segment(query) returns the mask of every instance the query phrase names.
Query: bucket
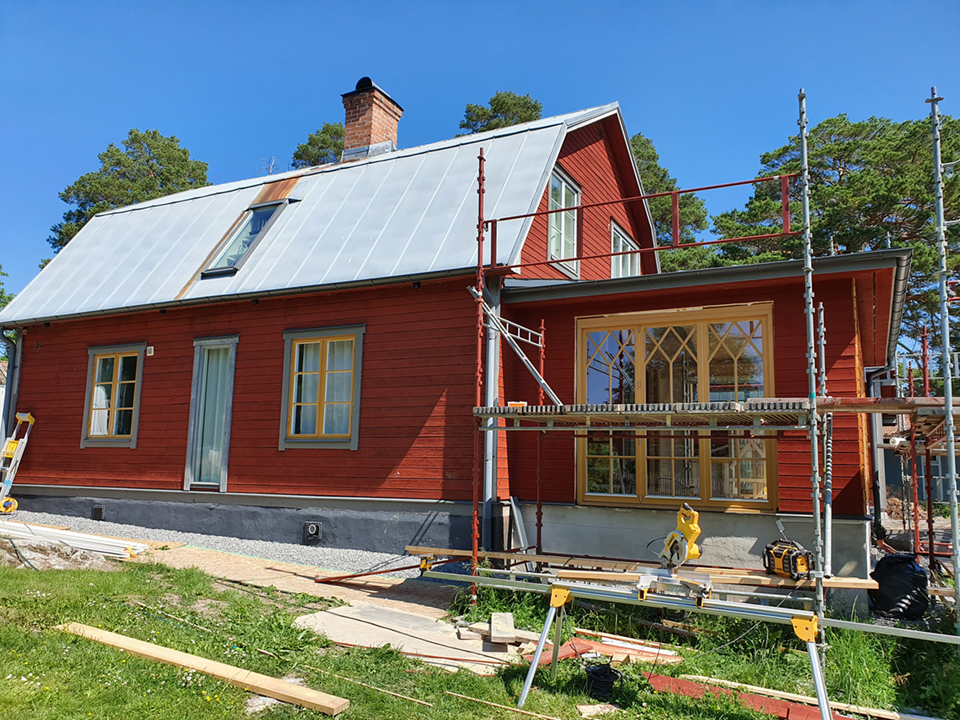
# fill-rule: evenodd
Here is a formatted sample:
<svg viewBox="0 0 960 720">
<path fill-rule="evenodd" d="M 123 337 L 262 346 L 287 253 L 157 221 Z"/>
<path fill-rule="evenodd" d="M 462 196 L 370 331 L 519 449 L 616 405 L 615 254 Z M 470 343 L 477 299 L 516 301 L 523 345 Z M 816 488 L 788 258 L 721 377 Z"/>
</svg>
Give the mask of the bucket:
<svg viewBox="0 0 960 720">
<path fill-rule="evenodd" d="M 622 674 L 617 670 L 612 668 L 610 664 L 589 665 L 586 669 L 587 680 L 586 689 L 587 693 L 599 700 L 607 700 L 610 696 L 613 690 L 614 684 L 622 678 Z"/>
</svg>

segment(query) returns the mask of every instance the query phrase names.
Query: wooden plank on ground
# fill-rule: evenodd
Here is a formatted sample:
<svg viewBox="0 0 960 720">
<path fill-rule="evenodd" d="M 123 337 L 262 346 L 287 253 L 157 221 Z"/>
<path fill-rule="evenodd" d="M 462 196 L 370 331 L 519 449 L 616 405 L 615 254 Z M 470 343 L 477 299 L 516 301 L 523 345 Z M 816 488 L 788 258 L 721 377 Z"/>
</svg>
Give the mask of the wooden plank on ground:
<svg viewBox="0 0 960 720">
<path fill-rule="evenodd" d="M 489 624 L 490 632 L 490 642 L 501 644 L 509 644 L 515 642 L 516 636 L 514 626 L 514 619 L 512 613 L 506 612 L 493 612 L 491 616 Z"/>
<path fill-rule="evenodd" d="M 349 700 L 240 668 L 139 640 L 115 633 L 73 622 L 57 627 L 63 631 L 120 649 L 132 655 L 201 672 L 246 690 L 282 701 L 322 712 L 329 715 L 336 715 L 350 707 Z"/>
</svg>

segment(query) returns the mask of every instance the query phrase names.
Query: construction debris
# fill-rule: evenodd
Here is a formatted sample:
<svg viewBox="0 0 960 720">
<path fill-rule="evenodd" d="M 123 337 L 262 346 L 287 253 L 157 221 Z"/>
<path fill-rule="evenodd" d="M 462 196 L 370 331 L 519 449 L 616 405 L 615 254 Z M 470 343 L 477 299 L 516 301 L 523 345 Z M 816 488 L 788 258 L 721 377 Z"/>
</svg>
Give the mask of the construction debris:
<svg viewBox="0 0 960 720">
<path fill-rule="evenodd" d="M 523 715 L 542 719 L 543 720 L 562 720 L 556 717 L 543 715 L 508 706 L 498 704 L 448 691 L 444 693 L 451 696 L 508 711 Z"/>
<path fill-rule="evenodd" d="M 44 540 L 19 538 L 14 539 L 0 535 L 0 567 L 25 568 L 36 570 L 63 570 L 88 569 L 109 571 L 117 569 L 115 564 L 108 562 L 102 554 L 77 549 L 58 543 Z"/>
<path fill-rule="evenodd" d="M 615 645 L 578 638 L 560 645 L 557 655 L 558 660 L 562 660 L 582 656 L 589 653 L 594 653 L 607 656 L 620 662 L 626 662 L 659 665 L 676 665 L 682 663 L 684 659 L 672 651 L 656 648 L 625 647 L 625 642 Z M 548 665 L 553 661 L 550 654 L 545 653 L 540 657 L 539 665 Z M 532 661 L 533 657 L 532 653 L 523 656 L 525 660 Z"/>
<path fill-rule="evenodd" d="M 622 708 L 614 703 L 603 703 L 597 704 L 578 705 L 577 708 L 582 718 L 592 718 L 599 717 L 619 712 Z"/>
<path fill-rule="evenodd" d="M 0 537 L 19 539 L 42 540 L 61 544 L 76 550 L 85 550 L 98 553 L 104 556 L 122 559 L 128 559 L 149 549 L 147 544 L 120 539 L 70 531 L 8 520 L 0 520 Z"/>
<path fill-rule="evenodd" d="M 490 631 L 490 642 L 500 644 L 510 644 L 515 642 L 516 638 L 514 626 L 514 621 L 512 613 L 496 612 L 491 614 L 489 625 Z"/>
<path fill-rule="evenodd" d="M 204 673 L 235 686 L 258 694 L 332 715 L 336 715 L 348 708 L 350 704 L 348 700 L 240 668 L 121 635 L 77 623 L 69 623 L 57 627 L 62 631 L 120 649 L 132 655 Z"/>
</svg>

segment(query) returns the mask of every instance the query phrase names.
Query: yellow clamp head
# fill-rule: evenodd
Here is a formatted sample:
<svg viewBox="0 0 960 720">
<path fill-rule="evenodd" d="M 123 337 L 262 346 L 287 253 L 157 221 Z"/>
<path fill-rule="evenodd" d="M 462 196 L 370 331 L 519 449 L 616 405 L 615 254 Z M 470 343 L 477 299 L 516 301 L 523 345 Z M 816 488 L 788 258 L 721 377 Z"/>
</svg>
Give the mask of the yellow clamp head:
<svg viewBox="0 0 960 720">
<path fill-rule="evenodd" d="M 16 416 L 18 423 L 27 422 L 31 425 L 35 424 L 35 419 L 30 412 L 25 413 L 17 413 Z"/>
<path fill-rule="evenodd" d="M 430 570 L 433 564 L 434 556 L 430 555 L 431 556 L 422 557 L 420 558 L 419 565 L 421 572 Z"/>
<path fill-rule="evenodd" d="M 791 618 L 791 622 L 795 633 L 800 639 L 806 642 L 815 642 L 818 629 L 817 616 L 810 617 L 812 618 L 798 617 Z"/>
<path fill-rule="evenodd" d="M 570 589 L 563 587 L 559 587 L 553 586 L 551 590 L 550 607 L 561 607 L 571 601 Z"/>
</svg>

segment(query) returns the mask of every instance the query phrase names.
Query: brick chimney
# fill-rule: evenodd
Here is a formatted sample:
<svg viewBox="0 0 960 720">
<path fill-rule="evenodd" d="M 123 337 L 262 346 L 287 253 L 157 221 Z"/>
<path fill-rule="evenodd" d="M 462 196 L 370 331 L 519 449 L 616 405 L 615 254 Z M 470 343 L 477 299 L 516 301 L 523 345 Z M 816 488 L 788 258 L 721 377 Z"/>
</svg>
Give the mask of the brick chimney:
<svg viewBox="0 0 960 720">
<path fill-rule="evenodd" d="M 368 77 L 363 77 L 358 82 L 354 91 L 342 95 L 345 112 L 343 163 L 397 150 L 398 124 L 404 110 Z"/>
</svg>

